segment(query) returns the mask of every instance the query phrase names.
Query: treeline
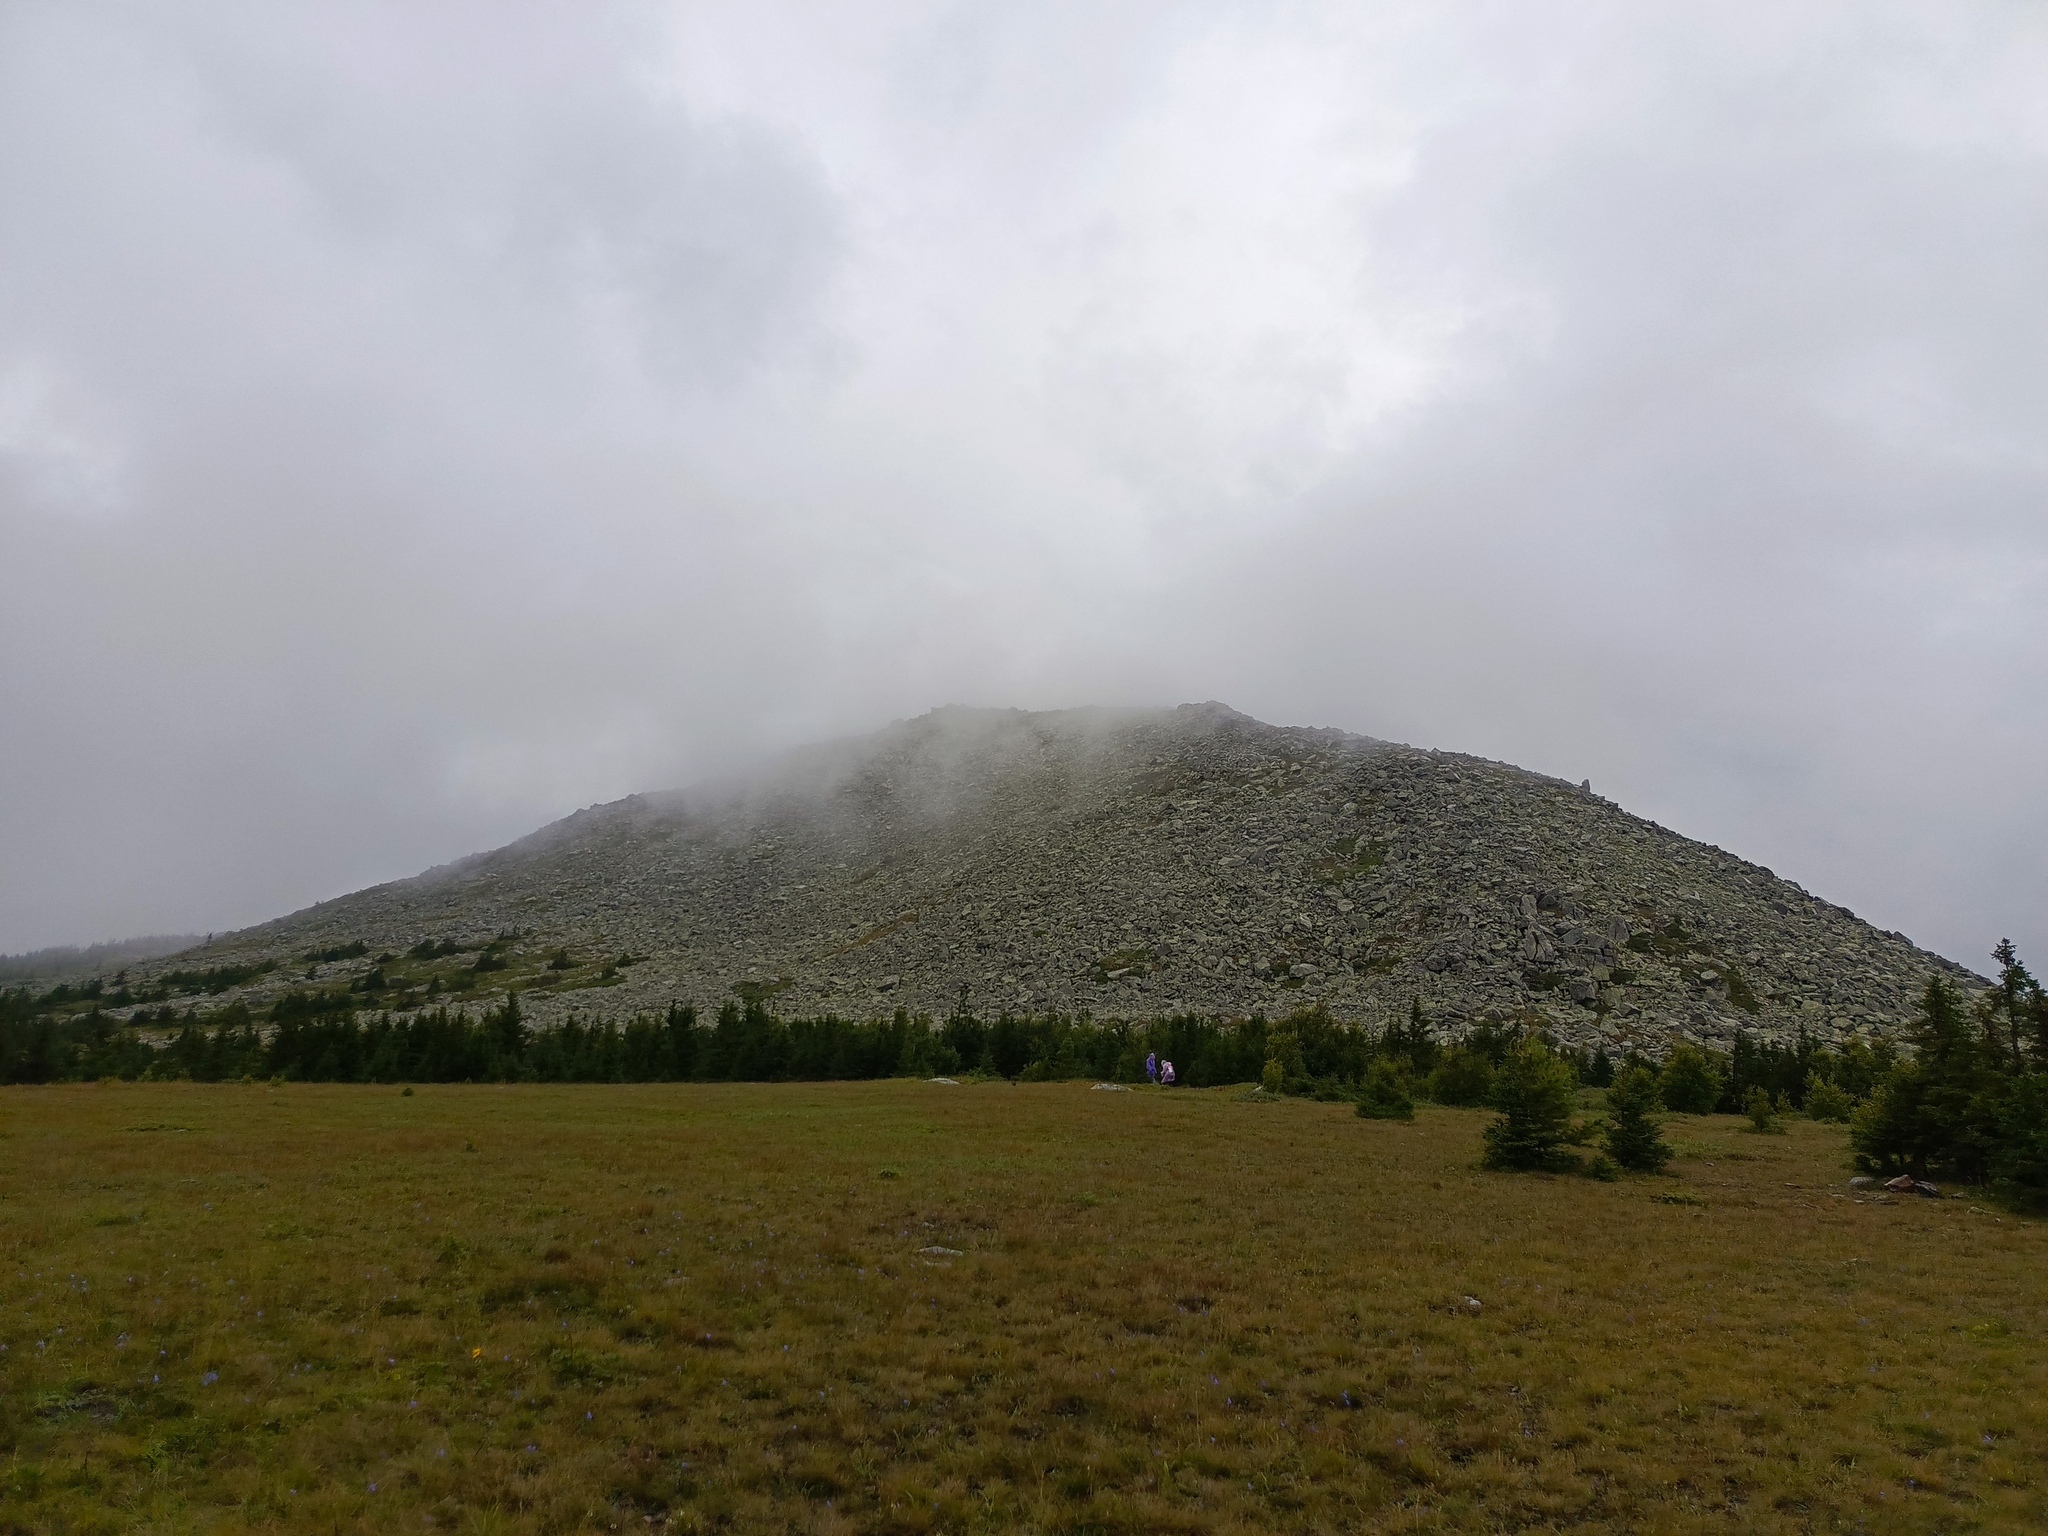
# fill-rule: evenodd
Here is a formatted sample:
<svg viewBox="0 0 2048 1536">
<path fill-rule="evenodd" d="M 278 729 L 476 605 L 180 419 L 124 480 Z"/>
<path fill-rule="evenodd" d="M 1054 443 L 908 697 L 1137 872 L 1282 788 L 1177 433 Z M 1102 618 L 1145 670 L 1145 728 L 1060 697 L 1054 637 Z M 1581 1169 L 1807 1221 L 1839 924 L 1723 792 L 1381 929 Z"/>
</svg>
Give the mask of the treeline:
<svg viewBox="0 0 2048 1536">
<path fill-rule="evenodd" d="M 1174 1062 L 1179 1083 L 1197 1088 L 1258 1082 L 1285 1093 L 1350 1098 L 1378 1067 L 1395 1072 L 1407 1092 L 1448 1105 L 1491 1103 L 1496 1075 L 1526 1031 L 1509 1023 L 1483 1022 L 1452 1045 L 1437 1042 L 1420 1008 L 1384 1032 L 1341 1023 L 1320 1009 L 1235 1023 L 1191 1014 L 1150 1022 L 1098 1021 L 1061 1015 L 978 1017 L 963 1011 L 938 1023 L 900 1010 L 889 1020 L 779 1019 L 760 1002 L 728 1002 L 708 1021 L 688 1004 L 624 1022 L 575 1019 L 539 1030 L 528 1026 L 515 997 L 481 1015 L 444 1007 L 408 1014 L 370 1013 L 347 990 L 297 990 L 280 997 L 260 1018 L 240 1003 L 212 1010 L 142 1009 L 125 1023 L 99 1011 L 65 1017 L 43 1013 L 25 993 L 0 993 L 0 1083 L 40 1083 L 108 1078 L 228 1081 L 245 1078 L 340 1082 L 598 1082 L 847 1080 L 977 1073 L 1006 1079 L 1143 1081 L 1147 1055 Z M 1790 1047 L 1738 1039 L 1732 1055 L 1682 1049 L 1666 1063 L 1663 1080 L 1671 1107 L 1695 1111 L 1739 1107 L 1759 1087 L 1790 1108 L 1801 1108 L 1819 1084 L 1841 1083 L 1854 1098 L 1866 1097 L 1889 1059 L 1858 1047 L 1836 1054 L 1803 1037 Z M 1637 1058 L 1615 1062 L 1604 1052 L 1562 1052 L 1577 1082 L 1602 1088 Z"/>
<path fill-rule="evenodd" d="M 1992 952 L 2000 967 L 1998 982 L 1972 1003 L 1939 977 L 1929 983 L 1908 1036 L 1913 1054 L 1887 1075 L 1852 1119 L 1852 1142 L 1859 1167 L 1874 1174 L 1899 1174 L 1988 1186 L 2017 1208 L 2048 1212 L 2048 994 L 2023 965 L 2008 940 Z"/>
<path fill-rule="evenodd" d="M 479 1015 L 443 1007 L 405 1015 L 362 1012 L 345 993 L 298 991 L 279 999 L 260 1019 L 239 1003 L 211 1011 L 141 1010 L 127 1024 L 99 1011 L 67 1017 L 39 1013 L 23 994 L 0 994 L 0 1083 L 41 1083 L 98 1079 L 228 1081 L 247 1078 L 342 1082 L 516 1082 L 813 1081 L 980 1073 L 1025 1081 L 1083 1078 L 1141 1081 L 1148 1051 L 1175 1061 L 1181 1082 L 1203 1087 L 1258 1079 L 1272 1031 L 1262 1018 L 1236 1025 L 1191 1015 L 1145 1024 L 1095 1022 L 1061 1015 L 983 1019 L 962 1012 L 938 1024 L 900 1009 L 889 1020 L 779 1019 L 760 1002 L 728 1002 L 708 1021 L 689 1004 L 619 1022 L 573 1018 L 547 1028 L 530 1028 L 515 997 Z M 1381 1037 L 1342 1025 L 1318 1012 L 1290 1021 L 1318 1080 L 1355 1082 L 1376 1052 L 1428 1046 L 1398 1030 Z M 142 1030 L 169 1035 L 161 1046 L 145 1039 Z"/>
<path fill-rule="evenodd" d="M 55 946 L 17 954 L 0 955 L 0 981 L 20 980 L 51 975 L 94 973 L 124 964 L 158 958 L 195 947 L 202 942 L 202 935 L 154 935 L 84 946 Z"/>
<path fill-rule="evenodd" d="M 1749 1113 L 1759 1093 L 1779 1112 L 1802 1112 L 1821 1119 L 1847 1120 L 1854 1106 L 1869 1097 L 1898 1061 L 1890 1043 L 1850 1040 L 1841 1050 L 1831 1050 L 1801 1031 L 1791 1044 L 1761 1041 L 1739 1033 L 1726 1053 L 1687 1042 L 1674 1047 L 1659 1064 L 1633 1051 L 1617 1060 L 1604 1051 L 1558 1051 L 1579 1086 L 1609 1088 L 1623 1071 L 1649 1070 L 1662 1108 L 1683 1114 Z M 1508 1026 L 1482 1023 L 1457 1043 L 1418 1053 L 1413 1064 L 1416 1091 L 1431 1102 L 1466 1107 L 1490 1107 L 1497 1101 L 1500 1072 L 1527 1033 Z"/>
<path fill-rule="evenodd" d="M 899 1009 L 889 1020 L 779 1019 L 760 1001 L 726 1002 L 709 1021 L 687 1004 L 624 1022 L 574 1019 L 536 1030 L 523 1018 L 516 993 L 495 1009 L 370 1013 L 349 989 L 287 992 L 259 1017 L 244 1006 L 140 1009 L 124 1021 L 102 1010 L 51 1012 L 48 995 L 0 990 L 0 1084 L 106 1079 L 283 1080 L 368 1083 L 499 1082 L 828 1081 L 979 1073 L 1014 1080 L 1142 1081 L 1148 1054 L 1174 1062 L 1178 1082 L 1195 1088 L 1257 1082 L 1268 1090 L 1398 1108 L 1412 1099 L 1497 1108 L 1515 1093 L 1532 1031 L 1513 1022 L 1483 1021 L 1452 1043 L 1439 1042 L 1418 1005 L 1404 1022 L 1381 1031 L 1338 1022 L 1320 1008 L 1234 1023 L 1190 1014 L 1152 1022 L 1100 1021 L 1061 1015 L 977 1017 L 963 1010 L 937 1024 Z M 1760 1125 L 1785 1112 L 1851 1122 L 1854 1156 L 1864 1170 L 1992 1187 L 2018 1207 L 2048 1209 L 2048 997 L 2006 942 L 1999 945 L 2000 980 L 1973 1002 L 1940 977 L 1930 981 L 1899 1051 L 1886 1041 L 1830 1050 L 1803 1034 L 1787 1045 L 1738 1036 L 1727 1053 L 1681 1043 L 1659 1062 L 1595 1052 L 1547 1049 L 1574 1087 L 1605 1088 L 1626 1076 L 1632 1094 L 1679 1113 L 1746 1113 Z"/>
</svg>

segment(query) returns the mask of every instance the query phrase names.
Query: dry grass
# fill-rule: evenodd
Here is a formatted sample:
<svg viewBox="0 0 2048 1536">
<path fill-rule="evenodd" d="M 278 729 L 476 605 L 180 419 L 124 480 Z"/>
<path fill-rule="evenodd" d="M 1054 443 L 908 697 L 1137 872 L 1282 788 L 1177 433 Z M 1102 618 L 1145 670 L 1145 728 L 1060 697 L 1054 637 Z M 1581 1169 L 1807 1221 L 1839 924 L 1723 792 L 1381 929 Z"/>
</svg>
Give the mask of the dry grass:
<svg viewBox="0 0 2048 1536">
<path fill-rule="evenodd" d="M 1842 1133 L 1801 1122 L 1786 1136 L 1748 1136 L 1733 1119 L 1679 1121 L 1676 1177 L 1611 1184 L 1478 1173 L 1480 1113 L 1425 1109 L 1413 1125 L 1360 1122 L 1343 1105 L 1242 1103 L 1234 1094 L 895 1083 L 800 1086 L 437 1088 L 114 1086 L 8 1090 L 0 1102 L 1 1531 L 375 1530 L 1270 1531 L 1283 1529 L 1903 1532 L 2048 1528 L 2048 1228 L 1946 1202 L 1855 1203 L 1842 1196 Z"/>
</svg>

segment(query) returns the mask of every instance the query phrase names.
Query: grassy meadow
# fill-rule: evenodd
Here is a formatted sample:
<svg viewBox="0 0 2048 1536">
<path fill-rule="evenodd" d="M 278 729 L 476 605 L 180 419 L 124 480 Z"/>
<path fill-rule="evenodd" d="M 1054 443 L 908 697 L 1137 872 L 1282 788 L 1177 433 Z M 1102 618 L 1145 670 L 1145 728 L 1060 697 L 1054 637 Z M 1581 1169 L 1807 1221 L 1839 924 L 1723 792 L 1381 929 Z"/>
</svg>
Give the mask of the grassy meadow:
<svg viewBox="0 0 2048 1536">
<path fill-rule="evenodd" d="M 1237 1090 L 1096 1092 L 1084 1084 L 855 1084 L 429 1088 L 158 1084 L 8 1088 L 0 1104 L 0 1531 L 1075 1531 L 2034 1531 L 2048 1523 L 2048 1227 L 1951 1200 L 1859 1200 L 1845 1188 L 1845 1132 L 1803 1121 L 1767 1136 L 1728 1116 L 1672 1120 L 1673 1173 L 1614 1182 L 1479 1172 L 1481 1112 L 1424 1107 L 1412 1124 L 1361 1121 L 1343 1104 L 1247 1101 Z"/>
</svg>

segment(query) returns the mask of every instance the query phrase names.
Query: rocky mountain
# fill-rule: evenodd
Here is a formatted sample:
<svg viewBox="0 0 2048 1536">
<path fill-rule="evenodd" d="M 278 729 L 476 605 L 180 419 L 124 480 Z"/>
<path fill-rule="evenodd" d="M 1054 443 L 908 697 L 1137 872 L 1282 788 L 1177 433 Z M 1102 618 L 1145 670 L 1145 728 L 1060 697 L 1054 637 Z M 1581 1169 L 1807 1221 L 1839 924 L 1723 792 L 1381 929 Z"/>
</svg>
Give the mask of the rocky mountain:
<svg viewBox="0 0 2048 1536">
<path fill-rule="evenodd" d="M 1629 814 L 1589 790 L 1502 764 L 1316 729 L 1272 727 L 1214 703 L 1147 712 L 939 710 L 868 737 L 793 754 L 753 781 L 629 799 L 580 812 L 506 848 L 326 903 L 131 972 L 161 997 L 183 985 L 260 1006 L 287 987 L 354 988 L 366 1006 L 403 1009 L 518 990 L 528 1017 L 605 1014 L 758 996 L 783 1015 L 913 1012 L 1086 1011 L 1097 1017 L 1275 1013 L 1318 1002 L 1337 1016 L 1382 1024 L 1420 1005 L 1446 1028 L 1485 1015 L 1540 1017 L 1567 1042 L 1661 1049 L 1680 1036 L 1722 1045 L 1739 1029 L 1781 1038 L 1803 1028 L 1831 1043 L 1898 1027 L 1930 973 L 1978 978 L 1754 865 Z"/>
</svg>

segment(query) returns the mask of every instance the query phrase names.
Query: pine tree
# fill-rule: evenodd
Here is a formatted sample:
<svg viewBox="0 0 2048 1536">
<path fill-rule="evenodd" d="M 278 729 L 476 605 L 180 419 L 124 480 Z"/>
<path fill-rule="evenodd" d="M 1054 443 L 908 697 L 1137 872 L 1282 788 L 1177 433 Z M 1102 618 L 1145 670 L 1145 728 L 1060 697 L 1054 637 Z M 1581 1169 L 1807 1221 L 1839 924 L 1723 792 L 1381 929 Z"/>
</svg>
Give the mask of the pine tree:
<svg viewBox="0 0 2048 1536">
<path fill-rule="evenodd" d="M 1603 1136 L 1607 1152 L 1623 1168 L 1647 1172 L 1660 1172 L 1672 1155 L 1654 1115 L 1660 1104 L 1657 1080 L 1647 1069 L 1637 1068 L 1622 1072 L 1607 1093 L 1608 1122 Z"/>
</svg>

